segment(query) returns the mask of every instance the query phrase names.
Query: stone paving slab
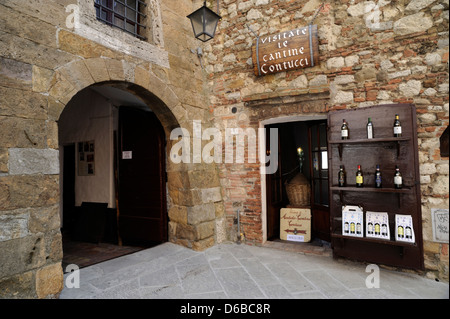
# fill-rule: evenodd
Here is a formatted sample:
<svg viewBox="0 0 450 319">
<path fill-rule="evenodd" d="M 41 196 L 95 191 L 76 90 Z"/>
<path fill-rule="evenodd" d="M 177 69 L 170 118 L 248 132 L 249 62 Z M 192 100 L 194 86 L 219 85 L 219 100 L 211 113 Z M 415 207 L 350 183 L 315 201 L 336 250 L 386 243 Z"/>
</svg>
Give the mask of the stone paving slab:
<svg viewBox="0 0 450 319">
<path fill-rule="evenodd" d="M 438 282 L 413 274 L 379 268 L 380 274 L 380 287 L 368 289 L 365 281 L 372 272 L 366 272 L 366 264 L 337 260 L 329 256 L 318 256 L 278 250 L 272 248 L 226 243 L 217 245 L 202 252 L 198 252 L 170 243 L 165 243 L 158 246 L 91 266 L 80 269 L 80 288 L 68 288 L 66 284 L 59 299 L 374 299 L 449 299 L 449 283 Z M 70 274 L 65 274 L 65 282 L 69 279 Z"/>
</svg>

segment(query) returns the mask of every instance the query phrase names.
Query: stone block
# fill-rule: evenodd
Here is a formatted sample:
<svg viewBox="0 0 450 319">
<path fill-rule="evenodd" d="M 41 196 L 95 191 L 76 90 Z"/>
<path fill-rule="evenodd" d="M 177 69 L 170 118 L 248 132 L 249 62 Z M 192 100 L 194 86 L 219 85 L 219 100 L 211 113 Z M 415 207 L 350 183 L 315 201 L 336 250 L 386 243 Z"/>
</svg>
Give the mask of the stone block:
<svg viewBox="0 0 450 319">
<path fill-rule="evenodd" d="M 206 203 L 208 204 L 196 205 L 198 206 L 189 207 L 187 211 L 187 223 L 190 225 L 196 225 L 203 222 L 208 221 L 210 221 L 215 219 L 215 207 L 213 203 Z"/>
<path fill-rule="evenodd" d="M 14 88 L 25 89 L 31 89 L 32 85 L 32 65 L 30 64 L 14 60 L 2 57 L 0 57 L 0 86 L 10 87 Z"/>
<path fill-rule="evenodd" d="M 202 202 L 205 203 L 209 203 L 218 202 L 222 200 L 221 191 L 221 187 L 215 187 L 211 188 L 201 189 Z"/>
<path fill-rule="evenodd" d="M 46 134 L 46 124 L 44 120 L 39 120 L 19 118 L 7 116 L 0 116 L 0 144 L 4 147 L 22 147 L 29 148 L 27 147 L 45 148 L 47 147 Z"/>
<path fill-rule="evenodd" d="M 44 93 L 48 91 L 54 71 L 49 69 L 40 67 L 35 65 L 33 65 L 32 72 L 32 90 L 35 92 L 40 92 Z"/>
<path fill-rule="evenodd" d="M 37 296 L 35 290 L 35 277 L 33 271 L 22 273 L 17 275 L 1 279 L 0 280 L 0 299 L 35 299 Z"/>
<path fill-rule="evenodd" d="M 420 81 L 416 80 L 411 80 L 406 83 L 402 83 L 399 85 L 399 89 L 402 94 L 406 97 L 411 97 L 419 95 L 422 85 Z"/>
<path fill-rule="evenodd" d="M 125 78 L 122 60 L 110 59 L 105 59 L 105 61 L 109 76 L 111 80 L 125 81 Z"/>
<path fill-rule="evenodd" d="M 28 223 L 28 228 L 30 233 L 44 233 L 48 232 L 52 230 L 59 230 L 61 224 L 59 212 L 59 205 L 53 205 L 51 206 L 35 208 L 30 209 L 30 217 Z"/>
<path fill-rule="evenodd" d="M 174 205 L 176 206 L 172 206 L 169 211 L 168 214 L 170 221 L 171 221 L 179 223 L 186 224 L 188 223 L 188 208 L 184 206 L 178 206 Z"/>
<path fill-rule="evenodd" d="M 214 235 L 215 225 L 215 221 L 211 221 L 209 222 L 205 222 L 195 226 L 196 232 L 196 239 L 204 239 L 210 237 Z"/>
<path fill-rule="evenodd" d="M 47 266 L 38 270 L 36 274 L 36 289 L 38 298 L 44 298 L 53 297 L 58 294 L 63 289 L 63 285 L 64 281 L 62 268 L 60 263 Z"/>
<path fill-rule="evenodd" d="M 192 242 L 192 249 L 196 251 L 203 251 L 215 245 L 215 241 L 213 237 L 210 237 L 202 240 Z"/>
<path fill-rule="evenodd" d="M 418 32 L 422 32 L 427 30 L 433 26 L 433 21 L 430 17 L 426 16 L 424 12 L 418 12 L 418 13 L 406 16 L 396 21 L 393 28 L 395 35 L 400 35 L 400 36 Z"/>
<path fill-rule="evenodd" d="M 341 68 L 345 66 L 345 59 L 342 57 L 334 57 L 327 60 L 327 68 L 330 69 Z"/>
<path fill-rule="evenodd" d="M 90 73 L 95 83 L 96 82 L 97 83 L 105 81 L 109 81 L 110 79 L 107 68 L 106 67 L 105 60 L 106 59 L 98 57 L 100 58 L 92 58 L 84 60 L 84 62 Z"/>
<path fill-rule="evenodd" d="M 8 172 L 9 153 L 9 150 L 5 148 L 0 148 L 0 173 L 4 173 Z"/>
<path fill-rule="evenodd" d="M 47 120 L 47 97 L 37 93 L 26 90 L 2 87 L 0 85 L 0 115 L 9 116 L 14 116 L 24 118 Z"/>
<path fill-rule="evenodd" d="M 46 174 L 59 174 L 59 151 L 54 149 L 18 148 L 9 148 L 9 174 L 14 175 Z"/>
<path fill-rule="evenodd" d="M 0 207 L 7 210 L 11 209 L 33 207 L 39 207 L 53 205 L 59 202 L 59 175 L 16 175 L 14 176 L 10 176 L 0 177 L 0 193 L 4 193 L 6 196 Z"/>
<path fill-rule="evenodd" d="M 59 70 L 66 80 L 67 79 L 71 84 L 71 85 L 79 91 L 89 86 L 95 82 L 91 75 L 91 74 L 83 60 L 78 60 L 70 63 L 65 66 Z"/>
<path fill-rule="evenodd" d="M 13 211 L 9 213 L 0 215 L 0 241 L 4 241 L 16 239 L 28 236 L 28 228 L 29 214 L 24 210 L 16 210 L 18 211 Z"/>
<path fill-rule="evenodd" d="M 45 249 L 42 237 L 31 235 L 29 236 L 23 237 L 16 239 L 0 242 L 0 264 L 0 278 L 12 276 L 21 273 L 43 266 L 45 263 Z"/>
<path fill-rule="evenodd" d="M 60 30 L 58 33 L 59 47 L 61 51 L 68 52 L 77 56 L 80 56 L 87 59 L 104 57 L 107 58 L 122 58 L 123 54 L 116 52 L 101 45 L 95 42 L 65 30 Z"/>
<path fill-rule="evenodd" d="M 55 100 L 59 101 L 65 105 L 70 101 L 70 100 L 78 91 L 69 80 L 65 78 L 60 72 L 56 73 L 52 82 L 52 86 L 49 91 L 49 95 L 55 99 Z"/>
</svg>

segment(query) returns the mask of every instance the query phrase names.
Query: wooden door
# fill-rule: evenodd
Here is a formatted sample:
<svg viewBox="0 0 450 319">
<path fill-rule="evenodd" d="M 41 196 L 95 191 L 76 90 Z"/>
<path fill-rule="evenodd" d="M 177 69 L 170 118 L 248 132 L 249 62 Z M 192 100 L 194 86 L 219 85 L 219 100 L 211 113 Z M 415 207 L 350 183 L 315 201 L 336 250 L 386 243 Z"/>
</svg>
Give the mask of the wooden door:
<svg viewBox="0 0 450 319">
<path fill-rule="evenodd" d="M 63 227 L 65 230 L 70 229 L 74 225 L 75 219 L 75 170 L 76 172 L 75 163 L 75 144 L 72 144 L 64 146 L 63 151 Z"/>
<path fill-rule="evenodd" d="M 164 130 L 154 113 L 130 107 L 119 107 L 119 129 L 118 184 L 119 234 L 124 244 L 142 244 L 147 245 L 167 241 L 167 221 L 165 175 L 165 147 Z"/>
<path fill-rule="evenodd" d="M 269 156 L 273 152 L 277 151 L 278 161 L 278 168 L 274 174 L 266 174 L 266 201 L 267 223 L 267 240 L 279 238 L 280 234 L 280 209 L 284 207 L 283 196 L 283 185 L 281 165 L 280 139 L 280 135 L 278 134 L 277 150 L 270 150 L 270 126 L 266 126 L 266 155 Z"/>
<path fill-rule="evenodd" d="M 312 225 L 312 232 L 314 237 L 327 241 L 331 241 L 330 232 L 330 224 L 328 170 L 327 131 L 327 125 L 326 120 L 322 122 L 314 122 L 309 127 L 309 140 L 310 164 L 311 188 L 311 203 Z"/>
</svg>

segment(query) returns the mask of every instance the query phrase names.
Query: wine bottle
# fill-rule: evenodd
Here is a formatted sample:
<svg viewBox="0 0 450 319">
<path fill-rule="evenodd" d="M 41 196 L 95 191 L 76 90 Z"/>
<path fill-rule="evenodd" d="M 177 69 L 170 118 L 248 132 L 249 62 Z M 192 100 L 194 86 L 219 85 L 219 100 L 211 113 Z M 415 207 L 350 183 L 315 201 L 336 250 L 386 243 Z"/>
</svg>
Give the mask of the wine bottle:
<svg viewBox="0 0 450 319">
<path fill-rule="evenodd" d="M 343 119 L 343 123 L 341 127 L 341 136 L 342 140 L 345 140 L 349 138 L 349 129 L 348 124 L 345 119 Z"/>
<path fill-rule="evenodd" d="M 350 234 L 355 234 L 355 224 L 356 223 L 352 222 L 350 224 Z"/>
<path fill-rule="evenodd" d="M 368 234 L 374 235 L 373 234 L 373 223 L 370 222 L 369 221 L 367 230 Z"/>
<path fill-rule="evenodd" d="M 380 225 L 381 224 L 377 223 L 375 225 L 375 235 L 380 235 Z"/>
<path fill-rule="evenodd" d="M 394 137 L 401 137 L 402 135 L 402 129 L 398 114 L 396 114 L 395 117 L 394 123 L 393 125 Z"/>
<path fill-rule="evenodd" d="M 397 166 L 396 164 L 396 169 L 394 177 L 394 188 L 399 189 L 401 189 L 403 185 L 402 182 L 402 176 L 399 170 L 398 164 Z"/>
<path fill-rule="evenodd" d="M 373 139 L 373 124 L 370 117 L 368 118 L 368 122 L 366 126 L 367 136 L 368 139 Z"/>
<path fill-rule="evenodd" d="M 340 187 L 344 187 L 345 185 L 345 172 L 343 166 L 344 165 L 340 165 L 340 169 L 338 173 L 338 186 Z"/>
<path fill-rule="evenodd" d="M 358 168 L 356 174 L 356 187 L 363 187 L 363 175 L 361 169 L 361 165 L 358 165 Z"/>
<path fill-rule="evenodd" d="M 382 236 L 387 236 L 387 226 L 386 224 L 382 224 L 381 228 L 381 232 Z"/>
<path fill-rule="evenodd" d="M 412 239 L 412 231 L 410 227 L 408 225 L 405 229 L 405 238 L 408 239 Z"/>
<path fill-rule="evenodd" d="M 398 226 L 397 231 L 397 237 L 400 238 L 404 238 L 404 228 L 402 226 Z"/>
<path fill-rule="evenodd" d="M 376 166 L 375 179 L 375 188 L 382 188 L 382 182 L 381 173 L 379 165 Z"/>
<path fill-rule="evenodd" d="M 347 222 L 345 222 L 344 227 L 344 233 L 347 234 L 349 233 L 349 223 Z"/>
</svg>

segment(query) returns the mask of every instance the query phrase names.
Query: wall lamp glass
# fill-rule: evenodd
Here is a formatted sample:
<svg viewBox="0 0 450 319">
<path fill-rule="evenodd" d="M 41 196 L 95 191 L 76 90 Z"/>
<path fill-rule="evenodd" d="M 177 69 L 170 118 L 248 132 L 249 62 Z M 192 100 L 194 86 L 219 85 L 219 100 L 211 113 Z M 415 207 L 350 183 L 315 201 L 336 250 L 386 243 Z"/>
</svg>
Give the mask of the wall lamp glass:
<svg viewBox="0 0 450 319">
<path fill-rule="evenodd" d="M 214 37 L 217 25 L 221 17 L 219 14 L 213 11 L 206 6 L 206 0 L 205 0 L 203 6 L 186 17 L 190 19 L 193 28 L 194 36 L 198 39 L 204 42 L 208 41 Z M 217 5 L 219 9 L 219 0 L 217 0 Z"/>
</svg>

